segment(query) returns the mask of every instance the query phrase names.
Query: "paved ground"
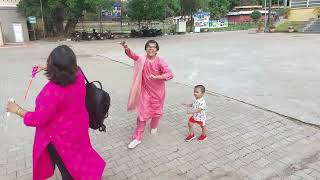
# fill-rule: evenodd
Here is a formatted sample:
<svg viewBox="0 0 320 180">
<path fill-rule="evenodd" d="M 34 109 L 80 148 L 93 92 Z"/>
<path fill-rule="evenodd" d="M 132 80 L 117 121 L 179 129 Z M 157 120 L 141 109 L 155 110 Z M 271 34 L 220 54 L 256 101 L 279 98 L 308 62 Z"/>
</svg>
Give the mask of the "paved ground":
<svg viewBox="0 0 320 180">
<path fill-rule="evenodd" d="M 319 98 L 320 82 L 318 79 L 320 68 L 318 61 L 320 58 L 319 46 L 320 40 L 319 34 L 249 34 L 245 31 L 239 32 L 213 33 L 182 36 L 158 38 L 161 47 L 160 54 L 166 58 L 173 68 L 176 74 L 175 81 L 192 85 L 201 82 L 205 84 L 212 91 L 289 116 L 306 122 L 320 125 L 320 103 Z M 128 64 L 128 60 L 122 54 L 116 40 L 108 42 L 101 42 L 81 43 L 76 46 L 90 53 L 105 56 Z M 146 39 L 129 40 L 129 44 L 138 52 L 143 53 L 143 49 Z"/>
<path fill-rule="evenodd" d="M 110 92 L 112 99 L 111 114 L 107 121 L 107 133 L 91 132 L 91 139 L 95 147 L 107 161 L 107 168 L 104 174 L 104 179 L 109 180 L 134 179 L 153 179 L 157 180 L 172 179 L 205 179 L 250 179 L 254 180 L 267 179 L 320 179 L 320 130 L 314 127 L 301 124 L 269 112 L 225 97 L 214 93 L 207 93 L 206 98 L 209 107 L 208 116 L 208 140 L 202 143 L 195 141 L 189 143 L 183 142 L 187 133 L 186 110 L 179 104 L 192 99 L 192 87 L 173 82 L 168 83 L 168 88 L 165 114 L 156 135 L 150 135 L 149 130 L 146 131 L 143 143 L 133 150 L 126 149 L 135 123 L 135 114 L 125 112 L 128 90 L 131 79 L 132 68 L 124 64 L 114 62 L 98 54 L 91 53 L 95 47 L 100 53 L 102 43 L 96 45 L 92 43 L 81 44 L 68 43 L 73 46 L 78 56 L 79 63 L 87 73 L 89 78 L 93 80 L 101 80 L 106 90 Z M 8 98 L 13 97 L 31 110 L 36 95 L 46 81 L 40 75 L 34 83 L 29 98 L 25 103 L 22 99 L 28 82 L 28 74 L 32 65 L 44 62 L 48 54 L 55 45 L 50 43 L 36 43 L 32 48 L 10 49 L 0 49 L 1 58 L 0 75 L 0 103 L 1 109 Z M 5 132 L 0 130 L 0 179 L 31 179 L 31 160 L 33 129 L 24 127 L 20 118 L 12 117 L 9 121 L 9 129 Z M 106 50 L 115 53 L 115 43 L 105 41 Z M 0 119 L 3 123 L 5 114 L 2 110 Z M 179 70 L 175 68 L 176 73 L 179 79 Z M 51 179 L 60 179 L 58 175 Z"/>
</svg>

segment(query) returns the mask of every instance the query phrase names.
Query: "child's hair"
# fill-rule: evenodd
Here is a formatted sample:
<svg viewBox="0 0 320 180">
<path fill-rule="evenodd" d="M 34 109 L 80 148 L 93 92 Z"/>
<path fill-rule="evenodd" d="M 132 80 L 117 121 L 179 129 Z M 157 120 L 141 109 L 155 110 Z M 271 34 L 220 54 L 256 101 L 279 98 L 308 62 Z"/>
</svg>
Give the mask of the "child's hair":
<svg viewBox="0 0 320 180">
<path fill-rule="evenodd" d="M 203 93 L 205 93 L 205 87 L 202 85 L 197 85 L 193 88 L 196 89 L 201 89 L 199 90 Z"/>
</svg>

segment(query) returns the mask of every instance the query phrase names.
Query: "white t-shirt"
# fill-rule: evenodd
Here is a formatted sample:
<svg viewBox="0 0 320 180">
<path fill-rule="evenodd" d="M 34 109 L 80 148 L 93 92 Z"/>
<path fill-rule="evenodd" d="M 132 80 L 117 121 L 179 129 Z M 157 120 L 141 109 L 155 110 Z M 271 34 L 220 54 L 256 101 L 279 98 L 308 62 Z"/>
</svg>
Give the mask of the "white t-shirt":
<svg viewBox="0 0 320 180">
<path fill-rule="evenodd" d="M 203 109 L 200 113 L 195 113 L 193 116 L 193 117 L 196 121 L 200 121 L 205 123 L 206 119 L 207 119 L 206 116 L 206 103 L 204 99 L 205 98 L 199 98 L 201 99 L 197 99 L 193 102 L 192 106 L 192 110 Z"/>
</svg>

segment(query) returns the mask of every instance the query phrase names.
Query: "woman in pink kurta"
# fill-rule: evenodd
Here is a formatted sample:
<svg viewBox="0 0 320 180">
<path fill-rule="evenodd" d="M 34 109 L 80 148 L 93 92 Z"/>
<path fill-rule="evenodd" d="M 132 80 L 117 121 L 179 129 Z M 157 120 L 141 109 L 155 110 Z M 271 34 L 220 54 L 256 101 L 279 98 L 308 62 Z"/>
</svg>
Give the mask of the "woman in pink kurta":
<svg viewBox="0 0 320 180">
<path fill-rule="evenodd" d="M 41 91 L 36 100 L 36 106 L 35 111 L 26 111 L 15 103 L 8 103 L 7 110 L 24 118 L 24 122 L 26 126 L 36 127 L 36 130 L 33 149 L 33 180 L 44 180 L 52 176 L 54 172 L 55 163 L 61 172 L 63 179 L 88 180 L 101 180 L 103 171 L 105 167 L 105 161 L 94 149 L 91 144 L 89 134 L 89 118 L 85 103 L 85 97 L 86 93 L 84 76 L 78 70 L 76 62 L 76 58 L 72 50 L 67 46 L 63 45 L 54 49 L 48 58 L 47 65 L 46 75 L 50 81 L 44 87 Z"/>
<path fill-rule="evenodd" d="M 134 60 L 134 74 L 133 81 L 129 97 L 128 104 L 128 110 L 137 110 L 138 114 L 137 122 L 137 126 L 133 135 L 133 141 L 129 144 L 128 148 L 133 148 L 140 144 L 142 139 L 146 123 L 151 118 L 151 133 L 156 133 L 159 122 L 163 114 L 163 109 L 165 97 L 165 81 L 172 79 L 173 75 L 170 69 L 165 61 L 161 58 L 156 55 L 159 49 L 159 46 L 157 42 L 153 40 L 151 40 L 146 43 L 145 48 L 147 55 L 143 56 L 135 54 L 132 50 L 129 49 L 125 42 L 121 43 L 125 49 L 125 53 L 132 59 Z"/>
</svg>

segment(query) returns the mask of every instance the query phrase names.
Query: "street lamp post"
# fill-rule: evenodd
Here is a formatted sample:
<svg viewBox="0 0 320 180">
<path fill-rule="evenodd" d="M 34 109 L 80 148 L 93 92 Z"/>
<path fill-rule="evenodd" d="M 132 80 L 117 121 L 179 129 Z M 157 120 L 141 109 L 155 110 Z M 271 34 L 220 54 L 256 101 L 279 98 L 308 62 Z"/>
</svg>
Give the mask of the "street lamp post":
<svg viewBox="0 0 320 180">
<path fill-rule="evenodd" d="M 271 19 L 270 20 L 271 16 L 270 18 L 271 15 L 271 11 L 272 7 L 271 9 L 272 3 L 272 2 L 273 1 L 269 0 L 269 6 L 268 15 L 268 19 L 267 23 L 268 29 L 269 31 L 270 25 L 271 21 L 270 23 Z"/>
<path fill-rule="evenodd" d="M 121 7 L 120 11 L 121 9 L 120 14 L 120 18 L 121 28 L 120 26 L 121 30 L 121 34 L 122 33 L 123 27 L 123 5 L 122 0 L 120 0 L 120 9 Z"/>
<path fill-rule="evenodd" d="M 264 1 L 265 9 L 264 14 L 265 18 L 264 19 L 264 28 L 265 26 L 264 30 L 266 33 L 267 25 L 267 18 L 266 14 L 267 10 L 267 0 Z"/>
<path fill-rule="evenodd" d="M 284 0 L 284 7 L 286 10 L 287 6 L 287 0 Z"/>
<path fill-rule="evenodd" d="M 163 27 L 164 35 L 166 33 L 165 26 L 166 17 L 167 15 L 166 16 L 167 12 L 166 13 L 167 6 L 165 6 L 164 19 L 163 23 Z"/>
<path fill-rule="evenodd" d="M 42 18 L 42 22 L 43 34 L 44 39 L 45 37 L 45 27 L 44 22 L 43 11 L 42 0 L 40 0 L 40 5 Z"/>
</svg>

